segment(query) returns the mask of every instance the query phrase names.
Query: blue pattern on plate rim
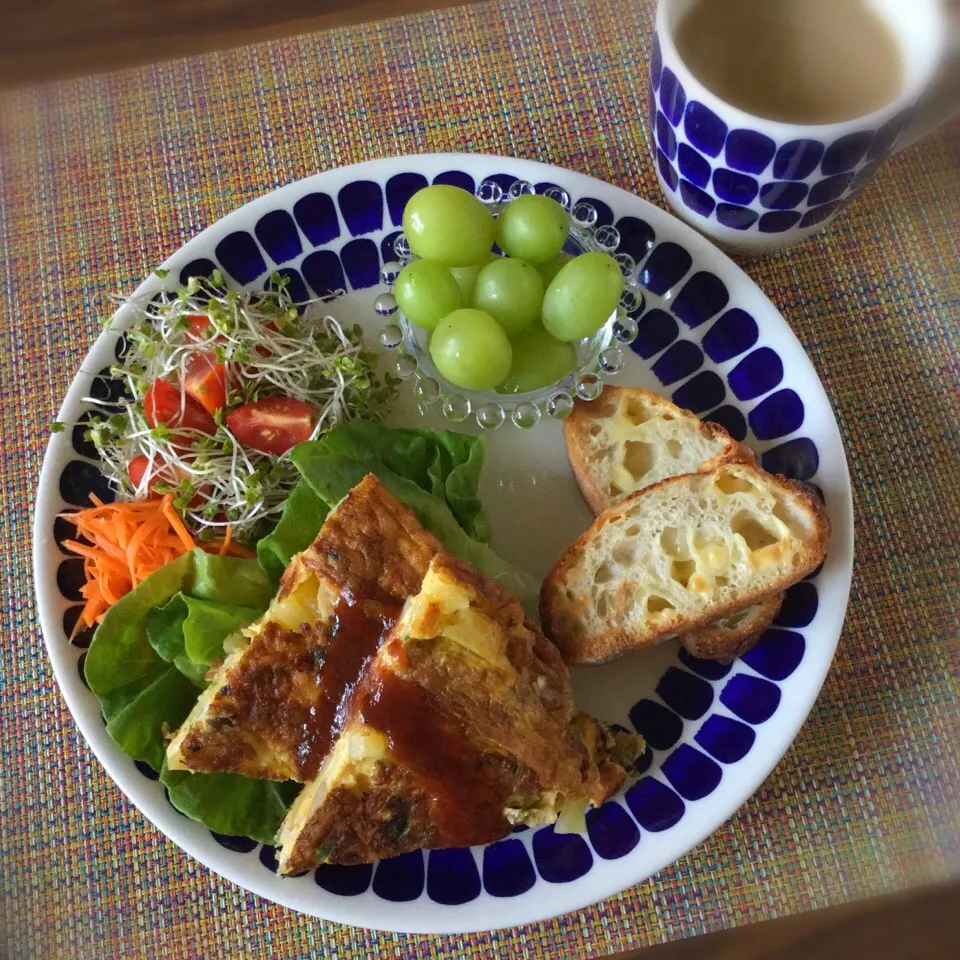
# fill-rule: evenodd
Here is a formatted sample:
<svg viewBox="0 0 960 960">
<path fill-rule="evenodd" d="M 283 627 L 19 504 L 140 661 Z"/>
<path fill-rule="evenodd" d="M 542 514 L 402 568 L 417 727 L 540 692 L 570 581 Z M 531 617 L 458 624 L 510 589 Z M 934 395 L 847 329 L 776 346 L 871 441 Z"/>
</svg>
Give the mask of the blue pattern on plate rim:
<svg viewBox="0 0 960 960">
<path fill-rule="evenodd" d="M 589 873 L 600 862 L 619 859 L 643 844 L 643 834 L 668 831 L 683 819 L 690 804 L 706 800 L 723 780 L 725 769 L 749 755 L 759 727 L 774 715 L 782 698 L 778 685 L 799 667 L 807 645 L 802 630 L 814 620 L 818 605 L 817 586 L 809 579 L 790 588 L 776 622 L 756 648 L 731 666 L 701 660 L 681 651 L 660 678 L 655 694 L 638 700 L 629 712 L 630 721 L 648 740 L 648 751 L 638 764 L 639 779 L 602 809 L 588 813 L 586 835 L 561 835 L 551 826 L 522 832 L 481 848 L 408 853 L 370 866 L 322 866 L 313 872 L 317 888 L 345 899 L 368 893 L 399 904 L 425 896 L 438 905 L 460 906 L 485 893 L 496 898 L 519 898 L 540 883 L 565 884 Z M 640 332 L 632 347 L 666 386 L 679 383 L 673 398 L 721 423 L 742 440 L 750 428 L 756 440 L 784 440 L 762 452 L 763 465 L 803 481 L 816 477 L 819 453 L 811 438 L 790 436 L 804 424 L 804 403 L 793 389 L 779 389 L 784 373 L 780 357 L 767 346 L 748 353 L 760 337 L 755 318 L 730 301 L 725 283 L 707 270 L 692 272 L 692 255 L 675 241 L 658 242 L 652 226 L 632 215 L 617 221 L 621 245 L 638 262 L 640 279 L 652 298 L 637 315 Z M 181 281 L 219 268 L 238 282 L 263 284 L 264 275 L 280 268 L 304 296 L 376 286 L 382 261 L 393 258 L 391 247 L 407 197 L 427 181 L 418 173 L 394 175 L 384 187 L 366 179 L 345 185 L 334 198 L 318 191 L 303 195 L 289 210 L 280 209 L 261 215 L 253 232 L 231 232 L 216 246 L 217 263 L 205 258 L 192 261 L 180 270 Z M 829 160 L 829 169 L 848 168 L 871 149 L 864 138 L 825 151 L 807 141 L 773 150 L 757 138 L 730 136 L 721 122 L 700 104 L 688 101 L 675 76 L 665 69 L 655 79 L 671 136 L 682 127 L 692 145 L 714 159 L 726 142 L 726 160 L 758 174 L 772 163 L 777 179 L 803 178 Z M 80 505 L 92 490 L 107 500 L 111 495 L 80 434 L 74 431 L 73 446 L 77 455 L 62 471 L 59 490 L 65 503 Z M 78 616 L 83 563 L 70 557 L 60 562 L 56 583 L 69 605 L 62 619 L 67 634 Z M 212 835 L 233 856 L 257 858 L 266 871 L 276 872 L 275 849 L 246 839 Z M 432 179 L 472 189 L 473 177 L 452 169 Z M 52 530 L 58 546 L 73 533 L 71 525 L 59 519 Z M 606 223 L 615 220 L 609 206 L 586 196 Z M 95 389 L 108 398 L 115 386 L 104 371 Z M 77 643 L 81 677 L 89 631 Z M 139 762 L 133 766 L 149 781 L 157 774 Z M 725 402 L 728 387 L 746 411 Z M 506 187 L 517 178 L 501 173 L 494 178 Z M 345 241 L 338 251 L 326 246 L 337 239 Z M 719 370 L 700 370 L 708 358 Z M 370 234 L 388 231 L 379 244 Z"/>
<path fill-rule="evenodd" d="M 910 117 L 910 111 L 901 112 L 877 130 L 866 129 L 844 135 L 829 143 L 813 139 L 796 139 L 779 145 L 766 134 L 750 129 L 732 129 L 706 105 L 690 97 L 675 74 L 662 64 L 659 41 L 655 34 L 650 64 L 649 129 L 654 132 L 656 163 L 667 190 L 678 194 L 685 208 L 706 219 L 713 217 L 726 228 L 771 234 L 817 226 L 830 217 L 870 179 L 895 146 Z"/>
</svg>

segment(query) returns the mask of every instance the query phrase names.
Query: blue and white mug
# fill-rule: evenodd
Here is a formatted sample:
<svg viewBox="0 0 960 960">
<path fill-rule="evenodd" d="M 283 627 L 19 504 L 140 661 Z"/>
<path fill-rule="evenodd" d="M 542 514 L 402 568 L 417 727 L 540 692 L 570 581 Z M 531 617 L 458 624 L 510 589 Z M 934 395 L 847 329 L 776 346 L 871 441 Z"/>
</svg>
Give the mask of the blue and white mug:
<svg viewBox="0 0 960 960">
<path fill-rule="evenodd" d="M 898 95 L 878 111 L 844 122 L 810 125 L 781 122 L 754 116 L 726 102 L 698 81 L 680 58 L 675 43 L 676 28 L 697 0 L 659 0 L 650 60 L 649 133 L 657 174 L 664 196 L 676 214 L 729 251 L 758 255 L 790 246 L 823 229 L 874 175 L 887 157 L 898 147 L 923 135 L 912 122 L 918 106 L 928 98 L 931 85 L 949 52 L 948 17 L 944 0 L 872 0 L 872 6 L 897 36 L 904 64 L 904 81 Z"/>
</svg>

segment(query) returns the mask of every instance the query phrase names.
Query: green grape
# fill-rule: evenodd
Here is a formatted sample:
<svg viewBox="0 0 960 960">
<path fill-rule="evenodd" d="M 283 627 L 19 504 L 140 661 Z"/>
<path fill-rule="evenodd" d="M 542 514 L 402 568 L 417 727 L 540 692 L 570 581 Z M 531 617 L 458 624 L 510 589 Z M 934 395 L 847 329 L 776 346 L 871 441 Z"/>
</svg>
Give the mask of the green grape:
<svg viewBox="0 0 960 960">
<path fill-rule="evenodd" d="M 577 362 L 576 351 L 572 343 L 563 342 L 550 335 L 539 323 L 519 334 L 511 340 L 513 359 L 509 375 L 497 389 L 501 393 L 514 394 L 532 391 L 556 382 L 574 369 Z"/>
<path fill-rule="evenodd" d="M 430 355 L 440 374 L 456 386 L 471 390 L 483 390 L 492 388 L 501 383 L 510 371 L 512 352 L 510 341 L 500 326 L 488 313 L 475 309 L 464 308 L 455 311 L 441 321 L 431 336 L 429 347 Z"/>
<path fill-rule="evenodd" d="M 549 260 L 535 265 L 543 280 L 545 287 L 549 285 L 560 270 L 575 256 L 565 251 L 561 251 Z"/>
<path fill-rule="evenodd" d="M 490 252 L 496 233 L 496 221 L 488 209 L 473 195 L 457 187 L 446 185 L 433 185 L 418 191 L 407 203 L 403 213 L 402 226 L 411 250 L 419 257 L 453 267 L 468 266 L 479 263 Z"/>
<path fill-rule="evenodd" d="M 522 260 L 509 258 L 499 258 L 483 268 L 478 276 L 471 305 L 487 312 L 498 322 L 508 336 L 513 336 L 532 324 L 540 315 L 544 294 L 544 283 L 534 266 Z"/>
<path fill-rule="evenodd" d="M 560 270 L 545 292 L 542 314 L 543 324 L 547 331 L 558 339 L 566 341 L 575 341 L 594 334 L 605 323 L 617 306 L 622 293 L 624 280 L 619 265 L 608 253 L 592 252 L 575 257 Z"/>
<path fill-rule="evenodd" d="M 423 328 L 432 329 L 446 316 L 463 305 L 461 290 L 448 268 L 432 261 L 416 260 L 404 267 L 396 281 L 394 292 L 399 308 L 411 322 Z"/>
<path fill-rule="evenodd" d="M 498 221 L 497 244 L 507 255 L 535 263 L 541 263 L 549 260 L 561 251 L 569 236 L 569 222 L 567 213 L 559 203 L 545 196 L 529 194 L 520 197 L 508 204 L 500 215 Z"/>
<path fill-rule="evenodd" d="M 450 268 L 451 273 L 460 287 L 464 304 L 469 303 L 472 297 L 478 275 L 485 265 L 500 258 L 491 251 L 482 259 L 478 263 L 467 266 Z"/>
</svg>

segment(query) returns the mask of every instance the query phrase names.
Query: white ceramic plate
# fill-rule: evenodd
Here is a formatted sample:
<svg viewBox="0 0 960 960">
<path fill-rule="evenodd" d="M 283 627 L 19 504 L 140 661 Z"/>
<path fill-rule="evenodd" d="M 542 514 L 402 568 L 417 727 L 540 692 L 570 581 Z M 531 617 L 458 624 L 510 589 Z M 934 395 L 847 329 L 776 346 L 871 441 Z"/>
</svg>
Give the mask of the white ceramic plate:
<svg viewBox="0 0 960 960">
<path fill-rule="evenodd" d="M 277 878 L 271 849 L 243 839 L 219 837 L 173 810 L 159 785 L 121 751 L 107 735 L 96 700 L 81 680 L 83 650 L 69 643 L 63 623 L 77 607 L 75 562 L 65 558 L 54 529 L 57 513 L 82 501 L 99 476 L 77 429 L 52 436 L 42 470 L 35 520 L 35 576 L 42 628 L 55 673 L 77 723 L 102 764 L 130 800 L 179 847 L 235 883 L 288 907 L 329 920 L 400 932 L 457 933 L 530 923 L 599 901 L 649 877 L 707 837 L 755 791 L 792 742 L 821 688 L 842 627 L 851 578 L 853 530 L 849 478 L 837 424 L 813 367 L 783 318 L 749 278 L 704 238 L 652 204 L 588 176 L 527 161 L 478 155 L 426 155 L 376 161 L 323 173 L 285 186 L 237 210 L 192 239 L 167 261 L 168 280 L 151 277 L 135 292 L 148 297 L 193 271 L 206 275 L 215 264 L 242 286 L 259 289 L 273 270 L 290 269 L 316 293 L 342 285 L 349 294 L 330 309 L 340 320 L 364 324 L 372 344 L 382 323 L 373 310 L 382 264 L 410 192 L 437 179 L 470 187 L 494 175 L 504 187 L 517 180 L 562 185 L 575 201 L 589 197 L 605 221 L 617 223 L 624 249 L 637 259 L 647 300 L 639 319 L 640 334 L 615 382 L 655 389 L 745 438 L 769 468 L 812 482 L 823 494 L 834 527 L 827 562 L 815 575 L 792 589 L 777 623 L 755 650 L 729 668 L 691 659 L 674 642 L 604 667 L 576 671 L 574 681 L 580 706 L 609 721 L 639 727 L 653 748 L 640 764 L 640 779 L 589 818 L 589 834 L 563 837 L 546 828 L 518 833 L 496 844 L 463 851 L 417 852 L 367 868 L 325 868 L 298 878 Z M 591 519 L 568 469 L 559 422 L 545 420 L 530 432 L 507 425 L 489 436 L 482 490 L 498 552 L 540 578 Z M 68 393 L 58 419 L 72 425 L 80 417 L 94 378 L 113 362 L 118 335 L 134 318 L 125 307 L 93 346 Z M 407 383 L 392 415 L 394 423 L 446 427 L 439 412 L 418 413 Z"/>
</svg>

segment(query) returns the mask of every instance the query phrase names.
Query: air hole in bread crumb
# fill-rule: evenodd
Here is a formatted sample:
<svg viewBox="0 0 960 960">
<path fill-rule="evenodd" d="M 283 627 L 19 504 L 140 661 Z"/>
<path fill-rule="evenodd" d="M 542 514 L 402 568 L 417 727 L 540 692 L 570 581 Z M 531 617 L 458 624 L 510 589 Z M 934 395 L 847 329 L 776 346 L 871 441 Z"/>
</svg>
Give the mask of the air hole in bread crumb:
<svg viewBox="0 0 960 960">
<path fill-rule="evenodd" d="M 649 420 L 650 416 L 646 408 L 640 399 L 635 397 L 630 397 L 626 402 L 624 406 L 624 415 L 630 422 L 637 426 L 641 425 Z"/>
<path fill-rule="evenodd" d="M 612 551 L 612 558 L 617 564 L 630 565 L 636 560 L 636 547 L 628 543 L 619 543 Z"/>
<path fill-rule="evenodd" d="M 773 534 L 752 515 L 746 511 L 739 511 L 732 520 L 731 527 L 734 534 L 739 534 L 744 540 L 748 548 L 752 551 L 757 551 L 778 542 L 779 538 Z"/>
<path fill-rule="evenodd" d="M 656 454 L 654 449 L 650 444 L 639 441 L 626 441 L 624 448 L 623 466 L 634 480 L 640 481 L 651 469 L 654 463 Z"/>
<path fill-rule="evenodd" d="M 662 532 L 660 538 L 661 547 L 665 554 L 672 558 L 685 558 L 686 552 L 681 543 L 677 527 L 667 526 Z"/>
<path fill-rule="evenodd" d="M 675 438 L 670 438 L 666 443 L 666 450 L 671 457 L 675 459 L 679 459 L 683 452 L 682 444 Z"/>
<path fill-rule="evenodd" d="M 641 531 L 638 525 L 632 525 L 625 530 L 625 536 L 630 537 L 635 537 L 639 536 Z"/>
<path fill-rule="evenodd" d="M 656 595 L 652 595 L 647 598 L 646 606 L 648 613 L 656 613 L 666 610 L 675 609 L 674 605 L 669 601 L 662 597 Z"/>
<path fill-rule="evenodd" d="M 690 579 L 696 568 L 694 560 L 674 560 L 671 565 L 671 578 L 685 588 L 687 587 Z"/>
<path fill-rule="evenodd" d="M 795 536 L 802 539 L 806 539 L 810 535 L 808 523 L 806 517 L 797 514 L 788 503 L 778 498 L 772 512 L 775 517 L 787 526 L 788 530 Z"/>
<path fill-rule="evenodd" d="M 736 628 L 740 626 L 752 615 L 754 608 L 750 607 L 730 615 L 726 620 L 724 625 L 728 628 Z"/>
<path fill-rule="evenodd" d="M 614 572 L 608 564 L 602 564 L 596 571 L 594 575 L 594 583 L 606 583 L 612 581 L 614 578 Z"/>
<path fill-rule="evenodd" d="M 600 423 L 593 423 L 589 429 L 590 436 L 594 437 L 598 436 L 602 432 L 603 428 Z"/>
<path fill-rule="evenodd" d="M 714 579 L 715 587 L 722 587 L 727 585 L 729 581 L 725 575 L 717 575 Z"/>
<path fill-rule="evenodd" d="M 722 492 L 728 495 L 745 492 L 758 492 L 756 486 L 748 480 L 734 474 L 725 472 L 721 472 L 715 482 L 716 487 Z"/>
<path fill-rule="evenodd" d="M 605 592 L 601 592 L 597 598 L 595 604 L 595 611 L 598 617 L 605 618 L 609 610 L 609 605 L 608 594 Z"/>
</svg>

